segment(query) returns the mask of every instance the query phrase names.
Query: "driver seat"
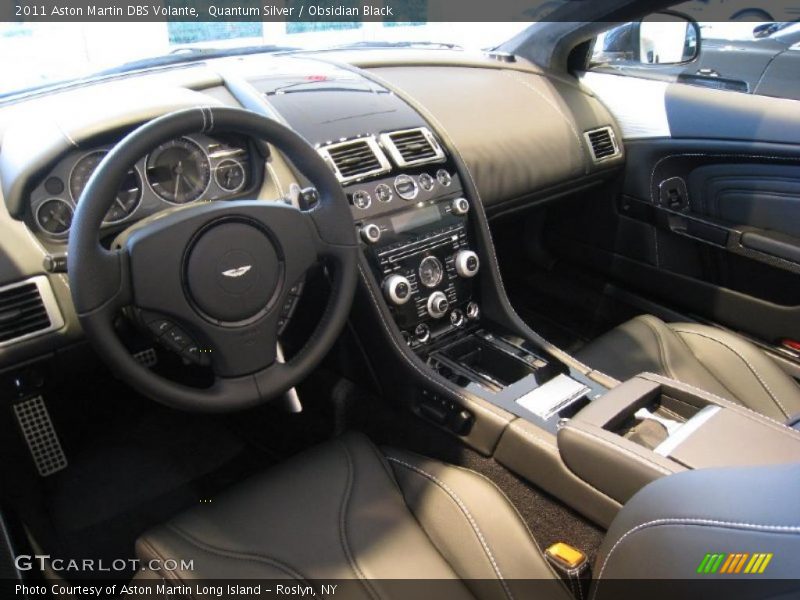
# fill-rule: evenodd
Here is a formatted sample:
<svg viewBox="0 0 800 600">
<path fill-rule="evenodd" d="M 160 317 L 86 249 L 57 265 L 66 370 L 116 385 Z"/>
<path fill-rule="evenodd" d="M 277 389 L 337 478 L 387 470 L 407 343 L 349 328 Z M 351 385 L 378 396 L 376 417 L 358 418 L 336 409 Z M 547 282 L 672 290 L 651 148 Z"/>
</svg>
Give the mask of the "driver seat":
<svg viewBox="0 0 800 600">
<path fill-rule="evenodd" d="M 514 506 L 491 481 L 472 471 L 396 449 L 380 450 L 361 434 L 349 434 L 305 452 L 144 534 L 137 542 L 137 554 L 143 565 L 166 564 L 167 559 L 193 560 L 193 570 L 141 572 L 133 582 L 140 586 L 153 579 L 173 585 L 195 584 L 198 580 L 245 584 L 267 579 L 289 579 L 287 586 L 335 579 L 340 597 L 385 600 L 394 598 L 473 599 L 572 598 L 569 588 L 552 569 Z M 691 578 L 706 552 L 744 552 L 758 547 L 772 553 L 768 577 L 796 578 L 796 558 L 800 545 L 800 523 L 796 501 L 800 494 L 800 464 L 757 469 L 732 469 L 686 472 L 653 482 L 630 501 L 617 517 L 602 547 L 594 575 L 604 578 Z M 413 580 L 440 580 L 410 588 Z M 604 587 L 595 581 L 594 597 Z"/>
</svg>

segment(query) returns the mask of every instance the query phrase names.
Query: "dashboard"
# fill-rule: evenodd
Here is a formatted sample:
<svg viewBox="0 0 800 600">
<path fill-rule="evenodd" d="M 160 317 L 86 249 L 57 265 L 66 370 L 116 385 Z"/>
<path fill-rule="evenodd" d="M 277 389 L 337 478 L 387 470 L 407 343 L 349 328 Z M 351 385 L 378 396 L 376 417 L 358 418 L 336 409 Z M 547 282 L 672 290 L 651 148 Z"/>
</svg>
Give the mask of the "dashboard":
<svg viewBox="0 0 800 600">
<path fill-rule="evenodd" d="M 192 135 L 175 139 L 161 145 L 131 166 L 104 221 L 103 228 L 111 233 L 167 208 L 193 203 L 233 199 L 253 190 L 260 183 L 256 177 L 260 170 L 253 165 L 251 141 L 240 137 L 210 137 L 203 135 Z M 46 242 L 52 244 L 66 244 L 73 215 L 82 193 L 92 174 L 113 147 L 113 143 L 68 152 L 42 177 L 30 194 L 26 220 L 33 231 Z"/>
<path fill-rule="evenodd" d="M 119 139 L 137 126 L 171 111 L 208 105 L 244 108 L 266 114 L 301 134 L 329 165 L 345 191 L 365 260 L 380 288 L 389 311 L 411 347 L 425 347 L 442 331 L 468 326 L 480 315 L 482 252 L 473 219 L 477 211 L 490 211 L 525 202 L 532 194 L 545 193 L 557 186 L 578 186 L 585 177 L 613 172 L 625 159 L 614 143 L 612 156 L 596 157 L 589 134 L 599 132 L 613 142 L 616 125 L 603 104 L 578 85 L 545 75 L 532 64 L 505 65 L 484 57 L 466 57 L 451 51 L 410 52 L 398 51 L 257 56 L 218 60 L 132 75 L 46 94 L 0 108 L 0 301 L 34 279 L 44 301 L 40 324 L 23 335 L 0 332 L 0 368 L 51 353 L 83 339 L 64 272 L 71 219 L 92 173 Z M 280 202 L 308 184 L 279 152 L 244 136 L 192 134 L 165 143 L 132 164 L 101 229 L 106 242 L 141 220 L 188 204 L 249 198 Z M 476 191 L 468 192 L 464 166 L 452 152 L 455 147 Z"/>
</svg>

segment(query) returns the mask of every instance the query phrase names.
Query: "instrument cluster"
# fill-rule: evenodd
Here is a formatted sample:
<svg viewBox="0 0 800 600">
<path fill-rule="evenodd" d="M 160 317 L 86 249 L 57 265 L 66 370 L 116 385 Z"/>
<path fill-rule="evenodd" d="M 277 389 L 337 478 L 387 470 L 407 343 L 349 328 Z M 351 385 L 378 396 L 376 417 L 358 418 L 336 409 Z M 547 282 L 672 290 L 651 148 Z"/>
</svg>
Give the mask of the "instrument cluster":
<svg viewBox="0 0 800 600">
<path fill-rule="evenodd" d="M 198 134 L 178 138 L 162 144 L 131 166 L 103 223 L 104 229 L 118 229 L 169 207 L 204 201 L 226 200 L 240 197 L 256 188 L 260 182 L 257 178 L 249 140 L 240 136 L 207 136 Z M 74 211 L 92 174 L 114 145 L 104 145 L 89 149 L 71 152 L 60 160 L 32 191 L 30 198 L 30 224 L 38 234 L 53 242 L 65 242 L 70 230 Z"/>
</svg>

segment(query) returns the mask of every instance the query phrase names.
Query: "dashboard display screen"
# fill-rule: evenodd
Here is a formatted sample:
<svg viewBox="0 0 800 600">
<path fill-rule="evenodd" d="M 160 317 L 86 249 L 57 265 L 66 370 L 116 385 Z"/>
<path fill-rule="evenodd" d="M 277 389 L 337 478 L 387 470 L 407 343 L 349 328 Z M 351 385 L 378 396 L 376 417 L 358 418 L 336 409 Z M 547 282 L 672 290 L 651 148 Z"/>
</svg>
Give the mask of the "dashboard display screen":
<svg viewBox="0 0 800 600">
<path fill-rule="evenodd" d="M 430 224 L 439 221 L 441 217 L 438 207 L 434 206 L 429 207 L 406 212 L 391 218 L 392 227 L 396 233 L 402 233 L 421 226 Z"/>
</svg>

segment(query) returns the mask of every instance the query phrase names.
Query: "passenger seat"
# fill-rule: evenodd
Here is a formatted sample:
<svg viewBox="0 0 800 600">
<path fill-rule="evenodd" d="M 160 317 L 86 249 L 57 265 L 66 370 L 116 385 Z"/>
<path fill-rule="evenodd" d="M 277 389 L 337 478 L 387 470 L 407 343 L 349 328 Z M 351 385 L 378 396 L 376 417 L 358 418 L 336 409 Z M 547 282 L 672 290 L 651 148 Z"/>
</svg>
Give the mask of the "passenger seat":
<svg viewBox="0 0 800 600">
<path fill-rule="evenodd" d="M 705 390 L 742 405 L 781 422 L 800 412 L 800 386 L 765 353 L 738 335 L 713 327 L 691 323 L 666 323 L 651 315 L 641 315 L 607 333 L 577 352 L 577 358 L 593 368 L 623 381 L 645 371 L 659 374 Z"/>
</svg>

